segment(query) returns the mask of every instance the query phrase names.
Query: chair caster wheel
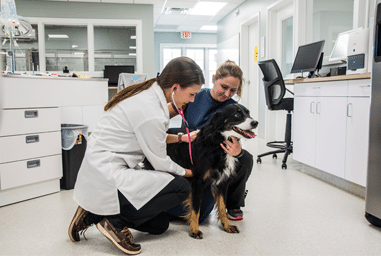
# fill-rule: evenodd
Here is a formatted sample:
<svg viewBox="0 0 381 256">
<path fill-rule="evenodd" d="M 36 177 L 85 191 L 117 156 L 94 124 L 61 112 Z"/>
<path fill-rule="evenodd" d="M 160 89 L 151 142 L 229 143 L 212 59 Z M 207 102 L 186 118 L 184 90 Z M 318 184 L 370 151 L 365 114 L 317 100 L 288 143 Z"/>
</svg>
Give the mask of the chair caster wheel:
<svg viewBox="0 0 381 256">
<path fill-rule="evenodd" d="M 272 158 L 275 159 L 277 159 L 277 155 L 275 154 L 273 154 Z"/>
<path fill-rule="evenodd" d="M 283 163 L 282 165 L 282 169 L 287 169 L 287 164 Z"/>
<path fill-rule="evenodd" d="M 262 163 L 261 158 L 257 158 L 257 163 L 260 164 Z"/>
</svg>

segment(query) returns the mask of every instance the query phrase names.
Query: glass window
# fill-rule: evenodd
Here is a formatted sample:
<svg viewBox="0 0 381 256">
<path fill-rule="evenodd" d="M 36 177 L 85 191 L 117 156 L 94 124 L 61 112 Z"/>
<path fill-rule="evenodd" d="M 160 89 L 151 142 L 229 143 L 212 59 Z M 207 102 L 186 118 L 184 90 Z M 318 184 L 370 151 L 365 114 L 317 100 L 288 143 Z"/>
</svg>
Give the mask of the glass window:
<svg viewBox="0 0 381 256">
<path fill-rule="evenodd" d="M 319 41 L 325 39 L 324 52 L 324 56 L 330 56 L 332 50 L 336 39 L 339 33 L 353 29 L 353 12 L 354 0 L 340 0 L 336 1 L 326 0 L 313 0 L 313 42 Z"/>
<path fill-rule="evenodd" d="M 32 25 L 33 29 L 30 34 L 19 37 L 14 40 L 16 43 L 13 44 L 13 50 L 15 54 L 15 71 L 31 71 L 35 70 L 35 71 L 39 70 L 39 59 L 38 32 L 37 25 Z M 4 44 L 1 48 L 1 57 L 2 65 L 5 70 L 11 70 L 11 59 L 8 55 L 8 51 L 10 50 L 10 43 L 9 38 L 1 37 L 2 42 L 6 40 Z"/>
<path fill-rule="evenodd" d="M 204 49 L 186 49 L 186 56 L 194 60 L 200 67 L 204 72 Z"/>
<path fill-rule="evenodd" d="M 290 74 L 293 62 L 293 16 L 282 21 L 282 62 L 281 71 L 284 76 Z"/>
<path fill-rule="evenodd" d="M 213 75 L 215 74 L 218 67 L 217 66 L 217 49 L 209 49 L 209 54 L 208 65 L 209 63 L 208 70 L 208 81 L 205 82 L 209 83 L 205 86 L 208 88 L 212 88 L 213 87 L 213 83 L 212 78 L 213 80 Z M 207 79 L 206 76 L 205 79 Z"/>
<path fill-rule="evenodd" d="M 180 57 L 182 56 L 181 52 L 181 48 L 164 48 L 163 51 L 163 67 L 165 67 L 169 61 L 175 58 Z"/>
<path fill-rule="evenodd" d="M 174 58 L 182 56 L 186 56 L 194 60 L 201 68 L 204 75 L 205 81 L 205 85 L 202 86 L 208 88 L 213 87 L 212 78 L 216 71 L 217 67 L 217 48 L 199 48 L 201 47 L 194 48 L 190 45 L 185 46 L 163 47 L 162 57 L 162 61 L 163 65 L 161 69 L 163 69 L 168 62 Z"/>
<path fill-rule="evenodd" d="M 94 26 L 94 47 L 95 67 L 95 71 L 103 71 L 105 65 L 133 65 L 137 70 L 136 63 L 136 28 L 127 26 L 125 27 L 117 26 Z"/>
<path fill-rule="evenodd" d="M 66 66 L 70 72 L 75 71 L 88 71 L 88 49 L 87 30 L 87 26 L 73 26 L 51 25 L 45 25 L 45 44 L 46 66 L 46 71 L 63 71 Z"/>
</svg>

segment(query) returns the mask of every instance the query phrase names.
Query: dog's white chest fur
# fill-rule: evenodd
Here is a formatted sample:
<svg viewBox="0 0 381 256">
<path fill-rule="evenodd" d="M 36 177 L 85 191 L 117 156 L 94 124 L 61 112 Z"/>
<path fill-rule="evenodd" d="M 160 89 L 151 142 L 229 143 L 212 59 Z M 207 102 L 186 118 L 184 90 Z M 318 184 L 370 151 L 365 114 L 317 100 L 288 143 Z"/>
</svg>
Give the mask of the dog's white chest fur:
<svg viewBox="0 0 381 256">
<path fill-rule="evenodd" d="M 215 181 L 215 185 L 219 185 L 221 182 L 225 181 L 234 174 L 235 170 L 236 163 L 238 160 L 234 157 L 230 155 L 226 154 L 226 158 L 225 167 L 222 173 L 219 178 Z"/>
</svg>

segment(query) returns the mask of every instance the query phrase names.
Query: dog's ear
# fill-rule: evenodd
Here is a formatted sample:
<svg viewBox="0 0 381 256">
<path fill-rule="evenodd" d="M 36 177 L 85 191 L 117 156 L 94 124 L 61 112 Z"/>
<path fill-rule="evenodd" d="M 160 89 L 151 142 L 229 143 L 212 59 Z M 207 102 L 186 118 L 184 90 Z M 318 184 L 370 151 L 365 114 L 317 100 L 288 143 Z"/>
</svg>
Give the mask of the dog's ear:
<svg viewBox="0 0 381 256">
<path fill-rule="evenodd" d="M 217 110 L 210 119 L 208 124 L 204 127 L 205 131 L 204 133 L 208 140 L 214 140 L 214 136 L 216 135 L 216 131 L 219 131 L 224 125 L 224 117 L 221 110 Z"/>
</svg>

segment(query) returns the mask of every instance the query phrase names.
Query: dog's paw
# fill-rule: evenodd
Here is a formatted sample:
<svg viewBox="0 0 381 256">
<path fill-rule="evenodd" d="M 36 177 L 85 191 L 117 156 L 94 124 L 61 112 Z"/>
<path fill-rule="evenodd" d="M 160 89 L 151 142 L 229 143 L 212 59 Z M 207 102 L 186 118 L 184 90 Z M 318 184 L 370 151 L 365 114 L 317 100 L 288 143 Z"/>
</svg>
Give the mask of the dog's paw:
<svg viewBox="0 0 381 256">
<path fill-rule="evenodd" d="M 231 233 L 239 233 L 239 230 L 237 226 L 232 225 L 228 226 L 226 229 L 225 227 L 226 232 Z"/>
<path fill-rule="evenodd" d="M 190 236 L 196 239 L 202 239 L 203 237 L 203 233 L 199 230 L 195 230 L 197 231 L 192 231 L 190 232 Z"/>
</svg>

